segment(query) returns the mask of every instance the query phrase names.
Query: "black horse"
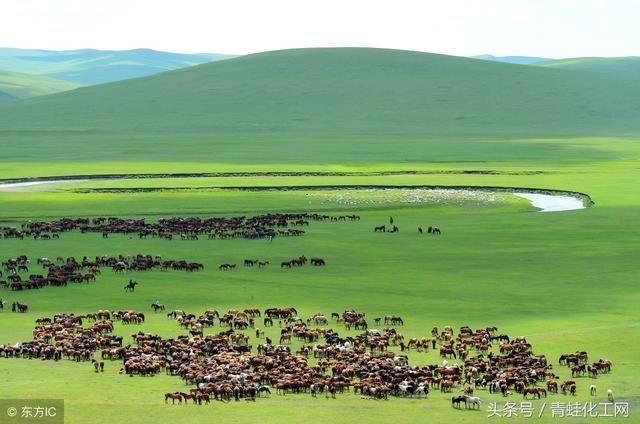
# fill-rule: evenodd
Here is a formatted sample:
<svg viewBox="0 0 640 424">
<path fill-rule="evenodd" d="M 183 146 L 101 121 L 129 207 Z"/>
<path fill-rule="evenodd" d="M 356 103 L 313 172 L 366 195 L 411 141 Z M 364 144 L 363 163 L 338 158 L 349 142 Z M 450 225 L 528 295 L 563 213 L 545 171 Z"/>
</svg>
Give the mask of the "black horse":
<svg viewBox="0 0 640 424">
<path fill-rule="evenodd" d="M 441 234 L 441 230 L 437 227 L 431 226 L 429 226 L 427 232 L 430 234 L 436 235 L 440 235 Z"/>
<path fill-rule="evenodd" d="M 136 281 L 130 280 L 128 284 L 125 286 L 124 287 L 125 291 L 129 291 L 133 292 L 135 291 L 135 287 L 138 283 Z"/>
<path fill-rule="evenodd" d="M 452 397 L 451 403 L 452 401 L 452 406 L 455 407 L 460 408 L 460 405 L 463 401 L 465 405 L 466 408 L 467 404 L 467 400 L 465 396 L 454 396 L 456 397 Z"/>
</svg>

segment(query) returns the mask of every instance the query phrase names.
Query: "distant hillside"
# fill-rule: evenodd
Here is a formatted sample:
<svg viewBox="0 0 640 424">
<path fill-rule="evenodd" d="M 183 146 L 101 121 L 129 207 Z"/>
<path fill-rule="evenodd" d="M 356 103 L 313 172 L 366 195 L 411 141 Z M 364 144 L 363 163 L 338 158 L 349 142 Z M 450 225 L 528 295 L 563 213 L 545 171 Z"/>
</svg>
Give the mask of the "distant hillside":
<svg viewBox="0 0 640 424">
<path fill-rule="evenodd" d="M 164 52 L 147 49 L 142 49 L 123 51 L 109 51 L 89 49 L 66 51 L 30 50 L 6 48 L 0 48 L 0 70 L 37 75 L 44 75 L 57 79 L 84 85 L 88 85 L 146 76 L 161 72 L 224 59 L 232 56 L 212 54 L 183 54 Z"/>
<path fill-rule="evenodd" d="M 4 94 L 4 101 L 10 100 L 21 99 L 42 95 L 50 94 L 73 89 L 79 87 L 80 85 L 47 77 L 0 71 L 0 92 Z M 3 101 L 3 95 L 0 94 L 0 101 Z"/>
<path fill-rule="evenodd" d="M 47 161 L 54 157 L 117 161 L 184 160 L 237 163 L 256 161 L 350 160 L 369 161 L 462 158 L 496 158 L 498 138 L 522 139 L 512 149 L 523 149 L 531 138 L 640 134 L 640 79 L 628 77 L 527 66 L 424 53 L 377 49 L 342 48 L 285 50 L 250 55 L 126 81 L 77 89 L 67 92 L 0 105 L 0 149 L 7 158 L 16 144 L 24 150 L 14 152 L 18 161 L 28 146 L 32 161 L 48 150 Z M 561 147 L 550 146 L 549 152 L 557 151 Z"/>
<path fill-rule="evenodd" d="M 1 91 L 0 92 L 0 103 L 6 102 L 9 101 L 16 100 L 16 98 L 8 93 Z"/>
<path fill-rule="evenodd" d="M 550 59 L 545 58 L 525 56 L 504 56 L 482 55 L 473 56 L 473 58 L 477 59 L 500 62 L 525 65 L 539 63 Z"/>
<path fill-rule="evenodd" d="M 640 76 L 640 57 L 625 57 L 607 58 L 597 57 L 595 58 L 576 58 L 556 60 L 552 60 L 536 63 L 536 66 L 551 67 L 550 68 L 595 72 L 619 75 L 631 75 Z"/>
</svg>

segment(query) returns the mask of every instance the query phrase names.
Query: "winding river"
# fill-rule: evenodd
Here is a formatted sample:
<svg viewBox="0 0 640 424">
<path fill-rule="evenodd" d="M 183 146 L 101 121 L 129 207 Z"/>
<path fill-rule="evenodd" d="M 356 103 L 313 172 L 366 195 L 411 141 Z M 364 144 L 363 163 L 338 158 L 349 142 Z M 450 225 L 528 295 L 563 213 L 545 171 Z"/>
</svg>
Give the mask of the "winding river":
<svg viewBox="0 0 640 424">
<path fill-rule="evenodd" d="M 586 207 L 582 198 L 566 195 L 555 195 L 536 192 L 536 193 L 519 192 L 512 192 L 512 194 L 518 197 L 524 198 L 530 201 L 533 207 L 539 209 L 539 212 L 557 212 L 583 209 Z M 0 184 L 0 191 L 19 191 L 21 187 L 25 187 L 39 185 L 69 183 L 87 180 L 76 180 L 52 180 L 34 181 L 11 183 L 4 183 Z"/>
</svg>

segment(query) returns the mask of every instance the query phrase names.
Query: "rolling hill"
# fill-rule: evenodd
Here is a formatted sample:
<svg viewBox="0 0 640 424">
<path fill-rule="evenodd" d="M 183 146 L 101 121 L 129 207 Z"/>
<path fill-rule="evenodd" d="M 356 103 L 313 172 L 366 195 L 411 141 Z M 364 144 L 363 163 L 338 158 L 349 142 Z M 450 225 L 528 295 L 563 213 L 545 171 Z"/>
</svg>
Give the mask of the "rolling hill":
<svg viewBox="0 0 640 424">
<path fill-rule="evenodd" d="M 556 60 L 552 60 L 535 63 L 536 66 L 577 71 L 583 71 L 603 73 L 618 75 L 631 75 L 636 76 L 640 75 L 640 57 L 617 57 L 613 58 L 601 57 L 595 57 L 593 58 L 575 58 Z"/>
<path fill-rule="evenodd" d="M 14 100 L 55 93 L 70 90 L 79 87 L 80 85 L 47 77 L 0 71 L 0 92 L 5 94 L 4 100 Z M 0 94 L 0 102 L 3 102 L 3 95 Z"/>
<path fill-rule="evenodd" d="M 227 58 L 232 56 L 212 54 L 182 54 L 143 49 L 120 51 L 112 51 L 89 49 L 65 51 L 31 50 L 4 48 L 0 48 L 0 70 L 37 75 L 44 75 L 57 79 L 84 85 L 88 85 L 146 76 L 158 73 Z"/>
<path fill-rule="evenodd" d="M 499 139 L 518 140 L 507 145 L 509 158 L 561 157 L 561 146 L 533 146 L 521 140 L 536 138 L 629 135 L 640 135 L 639 79 L 519 65 L 424 53 L 376 49 L 343 48 L 339 49 L 307 49 L 267 52 L 187 68 L 144 78 L 94 86 L 0 106 L 0 143 L 6 158 L 35 161 L 46 152 L 47 160 L 156 161 L 180 161 L 240 163 L 275 161 L 359 161 L 470 160 L 497 159 L 503 153 L 495 146 Z"/>
</svg>

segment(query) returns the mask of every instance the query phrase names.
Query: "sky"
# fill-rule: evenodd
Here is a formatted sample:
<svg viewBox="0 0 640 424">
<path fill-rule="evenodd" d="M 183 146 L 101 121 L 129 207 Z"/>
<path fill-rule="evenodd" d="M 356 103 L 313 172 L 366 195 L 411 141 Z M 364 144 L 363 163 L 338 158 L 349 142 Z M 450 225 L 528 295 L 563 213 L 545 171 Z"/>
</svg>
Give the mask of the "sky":
<svg viewBox="0 0 640 424">
<path fill-rule="evenodd" d="M 121 50 L 136 48 L 150 48 L 175 52 L 243 54 L 288 48 L 353 46 L 404 49 L 467 56 L 480 54 L 537 56 L 553 58 L 585 56 L 619 56 L 640 55 L 640 0 L 371 0 L 40 0 L 3 0 L 0 30 L 0 47 L 33 48 L 59 50 L 86 48 Z"/>
</svg>

